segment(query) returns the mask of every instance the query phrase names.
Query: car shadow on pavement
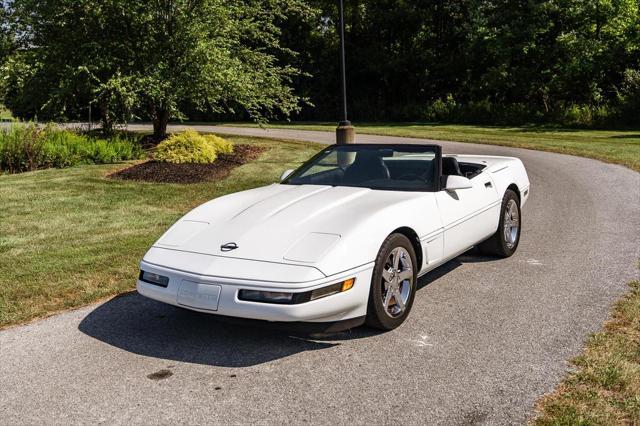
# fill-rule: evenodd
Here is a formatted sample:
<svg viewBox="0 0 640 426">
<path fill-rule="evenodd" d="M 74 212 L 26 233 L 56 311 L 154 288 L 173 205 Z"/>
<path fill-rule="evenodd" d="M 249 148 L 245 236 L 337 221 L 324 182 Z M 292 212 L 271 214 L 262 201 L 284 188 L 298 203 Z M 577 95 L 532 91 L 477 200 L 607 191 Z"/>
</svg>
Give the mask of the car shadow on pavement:
<svg viewBox="0 0 640 426">
<path fill-rule="evenodd" d="M 337 345 L 342 341 L 364 338 L 376 335 L 381 332 L 365 327 L 359 327 L 339 333 L 315 334 L 293 333 L 284 329 L 272 329 L 256 326 L 250 326 L 223 321 L 213 315 L 186 310 L 145 298 L 134 291 L 112 299 L 98 306 L 83 319 L 78 327 L 81 332 L 103 342 L 135 354 L 182 362 L 229 367 L 244 367 L 264 363 L 296 354 L 301 352 L 327 349 Z M 418 291 L 466 263 L 491 261 L 497 259 L 480 257 L 468 253 L 450 261 L 419 278 Z"/>
<path fill-rule="evenodd" d="M 293 337 L 281 330 L 272 330 L 233 324 L 217 320 L 215 316 L 186 310 L 151 300 L 133 292 L 112 299 L 100 305 L 86 316 L 81 322 L 78 327 L 81 332 L 96 339 L 129 352 L 146 356 L 182 362 L 228 367 L 244 367 L 260 364 L 293 355 L 299 352 L 328 349 L 341 343 L 319 342 L 306 338 Z"/>
<path fill-rule="evenodd" d="M 433 270 L 418 278 L 417 287 L 418 291 L 440 278 L 451 272 L 462 265 L 462 262 L 457 258 L 449 261 Z M 416 297 L 420 294 L 416 293 Z"/>
<path fill-rule="evenodd" d="M 418 291 L 461 266 L 467 263 L 481 263 L 498 261 L 498 258 L 480 255 L 475 248 L 474 248 L 434 269 L 419 278 L 417 287 Z"/>
</svg>

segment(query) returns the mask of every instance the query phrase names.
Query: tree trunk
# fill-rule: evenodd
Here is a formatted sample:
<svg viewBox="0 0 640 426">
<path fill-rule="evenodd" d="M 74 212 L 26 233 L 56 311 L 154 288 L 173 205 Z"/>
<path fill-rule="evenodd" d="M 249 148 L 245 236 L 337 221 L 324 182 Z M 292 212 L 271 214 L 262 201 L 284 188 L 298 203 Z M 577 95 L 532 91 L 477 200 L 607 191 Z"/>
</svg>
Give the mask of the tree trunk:
<svg viewBox="0 0 640 426">
<path fill-rule="evenodd" d="M 102 97 L 99 101 L 100 113 L 102 125 L 102 129 L 105 134 L 109 135 L 113 133 L 113 122 L 112 117 L 110 113 L 109 104 L 107 100 Z"/>
<path fill-rule="evenodd" d="M 170 117 L 170 113 L 166 110 L 161 108 L 156 108 L 154 117 L 153 122 L 154 133 L 154 137 L 157 141 L 165 138 L 167 133 L 167 125 Z"/>
</svg>

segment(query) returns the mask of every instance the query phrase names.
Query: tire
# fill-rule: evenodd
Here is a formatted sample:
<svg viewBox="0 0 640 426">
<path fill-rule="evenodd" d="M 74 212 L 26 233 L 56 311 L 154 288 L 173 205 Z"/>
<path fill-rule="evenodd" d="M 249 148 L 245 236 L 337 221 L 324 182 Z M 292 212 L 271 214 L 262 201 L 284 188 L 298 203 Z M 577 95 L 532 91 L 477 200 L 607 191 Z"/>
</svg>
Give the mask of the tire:
<svg viewBox="0 0 640 426">
<path fill-rule="evenodd" d="M 520 239 L 522 224 L 522 217 L 520 207 L 520 201 L 518 195 L 513 191 L 508 188 L 503 197 L 500 213 L 498 229 L 494 235 L 482 243 L 478 246 L 480 253 L 487 255 L 503 258 L 511 257 L 517 249 Z"/>
<path fill-rule="evenodd" d="M 369 297 L 366 324 L 373 328 L 386 331 L 394 329 L 401 325 L 410 313 L 413 303 L 417 286 L 417 272 L 418 268 L 415 251 L 409 239 L 401 234 L 393 233 L 383 243 L 376 258 Z"/>
</svg>

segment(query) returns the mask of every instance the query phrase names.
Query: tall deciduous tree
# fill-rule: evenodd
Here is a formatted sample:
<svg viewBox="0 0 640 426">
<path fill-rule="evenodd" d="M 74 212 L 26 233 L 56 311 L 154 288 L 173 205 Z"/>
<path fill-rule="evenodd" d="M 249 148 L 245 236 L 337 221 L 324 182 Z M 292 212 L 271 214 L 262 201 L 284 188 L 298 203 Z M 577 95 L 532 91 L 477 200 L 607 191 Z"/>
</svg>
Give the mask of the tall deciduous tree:
<svg viewBox="0 0 640 426">
<path fill-rule="evenodd" d="M 133 115 L 153 119 L 157 135 L 163 134 L 168 119 L 201 110 L 210 119 L 216 113 L 232 112 L 234 118 L 268 119 L 277 113 L 294 113 L 300 104 L 295 94 L 309 99 L 314 108 L 304 108 L 298 118 L 330 120 L 339 116 L 339 66 L 336 0 L 4 0 L 15 7 L 16 33 L 19 48 L 6 63 L 7 102 L 19 116 L 39 115 L 73 117 L 85 116 L 90 101 L 100 113 L 106 128 Z M 638 0 L 345 0 L 347 76 L 350 117 L 356 120 L 445 120 L 492 123 L 562 120 L 566 117 L 588 117 L 592 112 L 630 124 L 638 123 L 640 75 L 640 8 Z"/>
<path fill-rule="evenodd" d="M 0 67 L 4 66 L 8 57 L 13 50 L 14 45 L 13 40 L 13 33 L 9 24 L 9 11 L 7 10 L 7 6 L 3 0 L 0 0 Z M 0 81 L 0 103 L 2 103 L 5 83 L 1 78 Z"/>
<path fill-rule="evenodd" d="M 7 9 L 7 5 L 5 5 L 4 1 L 0 0 L 0 64 L 3 63 L 9 53 L 12 49 L 13 42 L 12 38 L 12 32 L 9 25 L 9 12 Z"/>
<path fill-rule="evenodd" d="M 96 106 L 106 129 L 136 113 L 151 118 L 154 124 L 154 134 L 159 137 L 165 136 L 168 120 L 181 115 L 180 104 L 186 102 L 208 111 L 231 111 L 240 109 L 253 120 L 265 120 L 278 113 L 288 114 L 298 109 L 300 100 L 290 87 L 290 80 L 300 72 L 278 59 L 295 54 L 281 47 L 278 22 L 286 20 L 289 15 L 304 15 L 308 9 L 298 0 L 14 0 L 13 7 L 21 49 L 15 73 L 21 73 L 22 91 L 29 90 L 27 86 L 36 85 L 41 94 L 28 96 L 41 111 L 68 115 L 79 114 L 90 102 Z"/>
<path fill-rule="evenodd" d="M 382 0 L 351 0 L 346 3 L 347 84 L 351 115 L 354 120 L 420 120 L 442 107 L 446 119 L 448 109 L 458 113 L 458 120 L 495 122 L 499 120 L 496 109 L 512 110 L 517 119 L 556 117 L 573 106 L 597 109 L 601 106 L 617 108 L 620 101 L 629 103 L 636 92 L 630 92 L 640 69 L 640 5 L 637 0 L 452 0 L 430 1 Z M 338 73 L 336 68 L 338 35 L 336 31 L 337 13 L 335 0 L 308 0 L 321 11 L 316 21 L 307 24 L 289 21 L 284 29 L 287 44 L 302 52 L 300 68 L 313 74 L 313 79 L 299 81 L 299 86 L 316 107 L 303 110 L 303 119 L 329 119 L 337 116 Z"/>
</svg>

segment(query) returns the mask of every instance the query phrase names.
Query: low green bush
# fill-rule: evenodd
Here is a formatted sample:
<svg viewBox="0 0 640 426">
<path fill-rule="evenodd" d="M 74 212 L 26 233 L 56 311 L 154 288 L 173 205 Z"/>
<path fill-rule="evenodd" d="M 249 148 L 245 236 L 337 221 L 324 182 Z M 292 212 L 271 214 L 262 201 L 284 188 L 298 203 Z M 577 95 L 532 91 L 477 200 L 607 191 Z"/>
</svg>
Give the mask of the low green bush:
<svg viewBox="0 0 640 426">
<path fill-rule="evenodd" d="M 193 130 L 189 129 L 181 133 L 174 134 L 157 146 L 154 158 L 158 161 L 177 164 L 190 163 L 210 163 L 214 162 L 219 154 L 231 153 L 233 149 L 232 143 L 214 135 L 203 135 Z"/>
<path fill-rule="evenodd" d="M 16 123 L 0 129 L 0 172 L 16 173 L 52 167 L 57 168 L 69 167 L 81 164 L 103 164 L 141 158 L 143 152 L 136 138 L 129 138 L 122 136 L 115 136 L 108 139 L 98 139 L 53 126 L 39 127 L 33 124 Z"/>
<path fill-rule="evenodd" d="M 4 105 L 0 104 L 0 121 L 11 121 L 13 117 L 11 111 L 8 110 Z"/>
<path fill-rule="evenodd" d="M 212 145 L 218 154 L 231 154 L 234 148 L 233 143 L 227 140 L 215 135 L 211 134 L 203 135 L 209 144 L 210 143 Z"/>
<path fill-rule="evenodd" d="M 178 164 L 187 163 L 210 163 L 216 160 L 217 154 L 214 147 L 208 143 L 206 139 L 193 130 L 188 130 L 181 133 L 172 135 L 157 146 L 154 157 L 159 161 Z"/>
<path fill-rule="evenodd" d="M 621 96 L 617 104 L 589 105 L 562 103 L 555 105 L 553 109 L 542 111 L 538 106 L 521 103 L 498 103 L 487 100 L 460 102 L 454 99 L 452 95 L 448 95 L 444 98 L 438 99 L 426 105 L 420 113 L 421 119 L 430 122 L 436 122 L 470 124 L 500 125 L 550 124 L 573 128 L 604 128 L 637 123 L 640 107 L 639 96 L 627 97 Z M 629 89 L 624 93 L 633 92 L 633 87 L 640 87 L 640 74 L 636 75 L 630 72 L 627 77 Z M 640 88 L 636 91 L 640 94 Z"/>
</svg>

